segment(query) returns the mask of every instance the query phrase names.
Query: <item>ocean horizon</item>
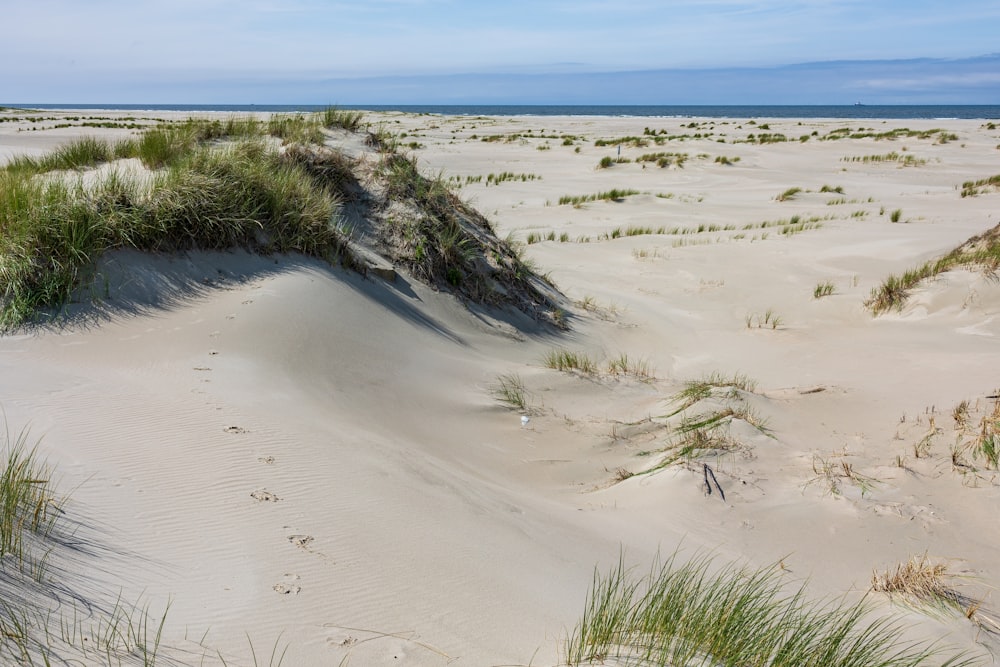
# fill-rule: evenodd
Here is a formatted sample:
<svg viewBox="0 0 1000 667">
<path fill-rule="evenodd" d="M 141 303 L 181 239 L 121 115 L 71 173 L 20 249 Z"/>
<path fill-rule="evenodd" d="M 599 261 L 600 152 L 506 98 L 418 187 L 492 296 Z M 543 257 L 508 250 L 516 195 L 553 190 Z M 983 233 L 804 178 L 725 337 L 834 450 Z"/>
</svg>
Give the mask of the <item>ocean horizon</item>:
<svg viewBox="0 0 1000 667">
<path fill-rule="evenodd" d="M 343 109 L 384 112 L 394 111 L 420 114 L 488 116 L 588 116 L 621 117 L 801 118 L 872 119 L 1000 119 L 1000 105 L 868 105 L 861 103 L 846 105 L 508 105 L 381 105 L 251 104 L 165 104 L 63 103 L 57 104 L 5 103 L 1 106 L 27 109 L 88 111 L 174 111 L 236 113 L 259 112 L 286 113 L 321 111 L 332 106 Z"/>
</svg>

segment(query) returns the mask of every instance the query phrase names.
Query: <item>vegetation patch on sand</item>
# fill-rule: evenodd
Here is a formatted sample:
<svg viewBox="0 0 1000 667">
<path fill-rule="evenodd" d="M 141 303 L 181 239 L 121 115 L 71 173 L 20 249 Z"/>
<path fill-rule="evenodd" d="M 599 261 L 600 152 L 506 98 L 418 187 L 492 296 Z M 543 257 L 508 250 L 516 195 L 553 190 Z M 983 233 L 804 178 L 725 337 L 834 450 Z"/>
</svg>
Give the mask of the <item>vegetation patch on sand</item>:
<svg viewBox="0 0 1000 667">
<path fill-rule="evenodd" d="M 583 615 L 567 641 L 566 662 L 571 665 L 602 663 L 608 660 L 631 665 L 768 665 L 772 667 L 814 665 L 829 667 L 913 667 L 935 665 L 955 666 L 976 664 L 962 655 L 948 655 L 940 646 L 901 639 L 905 627 L 891 618 L 871 618 L 871 605 L 864 600 L 853 604 L 845 601 L 809 600 L 804 584 L 790 590 L 778 566 L 755 569 L 733 564 L 717 567 L 711 558 L 703 556 L 681 563 L 675 553 L 664 562 L 655 562 L 647 575 L 637 575 L 625 566 L 622 558 L 606 575 L 596 571 Z"/>
<path fill-rule="evenodd" d="M 537 320 L 555 323 L 557 292 L 532 272 L 513 243 L 495 238 L 490 222 L 452 193 L 443 179 L 422 176 L 414 159 L 396 151 L 392 137 L 384 133 L 365 135 L 378 152 L 377 163 L 365 165 L 324 144 L 334 130 L 352 133 L 360 128 L 361 113 L 332 110 L 311 115 L 275 116 L 266 121 L 249 118 L 188 122 L 149 130 L 138 138 L 111 142 L 85 137 L 40 158 L 17 157 L 0 174 L 0 328 L 16 327 L 62 306 L 93 279 L 97 260 L 109 250 L 126 249 L 159 252 L 242 247 L 258 253 L 303 253 L 365 272 L 368 266 L 357 246 L 371 237 L 382 241 L 376 250 L 410 269 L 420 279 L 476 303 L 515 307 Z M 341 214 L 343 204 L 353 204 L 368 233 L 359 238 Z M 147 171 L 109 166 L 92 176 L 81 170 L 127 158 L 139 159 Z"/>
<path fill-rule="evenodd" d="M 927 159 L 921 158 L 908 154 L 902 154 L 894 151 L 886 154 L 845 157 L 841 160 L 845 162 L 862 163 L 866 164 L 873 163 L 883 163 L 890 162 L 897 163 L 901 166 L 921 166 L 927 163 Z"/>
<path fill-rule="evenodd" d="M 619 202 L 624 201 L 625 197 L 641 194 L 640 191 L 633 189 L 624 189 L 614 188 L 614 189 L 587 195 L 582 195 L 576 196 L 566 195 L 559 198 L 558 205 L 568 205 L 579 206 L 585 203 L 600 201 L 608 201 Z"/>
<path fill-rule="evenodd" d="M 978 236 L 972 238 L 942 257 L 927 262 L 918 267 L 906 271 L 901 276 L 891 275 L 880 285 L 872 289 L 870 297 L 865 301 L 865 305 L 876 315 L 891 310 L 901 310 L 913 288 L 922 281 L 957 267 L 980 267 L 989 274 L 994 274 L 1000 266 L 1000 225 Z"/>
<path fill-rule="evenodd" d="M 756 382 L 744 375 L 738 374 L 729 377 L 714 373 L 700 380 L 685 383 L 684 388 L 670 397 L 671 411 L 659 418 L 666 421 L 679 416 L 680 422 L 668 427 L 673 434 L 658 451 L 662 456 L 656 464 L 639 474 L 650 474 L 677 463 L 690 463 L 696 459 L 728 452 L 750 452 L 750 446 L 732 434 L 732 425 L 742 423 L 761 434 L 771 436 L 765 420 L 758 415 L 746 399 L 756 391 Z M 703 402 L 708 402 L 708 407 L 694 411 L 690 410 Z"/>
<path fill-rule="evenodd" d="M 1000 174 L 989 177 L 972 181 L 966 181 L 962 183 L 961 197 L 965 197 L 976 196 L 987 191 L 1000 189 Z"/>
</svg>

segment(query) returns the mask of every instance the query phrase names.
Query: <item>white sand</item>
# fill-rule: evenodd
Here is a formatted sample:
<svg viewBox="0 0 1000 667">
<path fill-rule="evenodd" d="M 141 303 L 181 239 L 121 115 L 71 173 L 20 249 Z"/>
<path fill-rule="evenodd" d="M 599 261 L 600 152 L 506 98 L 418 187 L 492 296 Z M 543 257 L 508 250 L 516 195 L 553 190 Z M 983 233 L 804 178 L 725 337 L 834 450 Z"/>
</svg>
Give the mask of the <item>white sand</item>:
<svg viewBox="0 0 1000 667">
<path fill-rule="evenodd" d="M 460 191 L 495 222 L 499 233 L 590 236 L 590 243 L 548 241 L 527 246 L 527 256 L 573 300 L 593 299 L 600 311 L 573 310 L 567 335 L 514 337 L 404 276 L 392 285 L 298 258 L 260 259 L 240 253 L 161 257 L 119 254 L 107 265 L 112 301 L 130 308 L 90 327 L 0 338 L 1 403 L 10 431 L 28 425 L 71 498 L 68 509 L 109 552 L 82 558 L 76 573 L 102 599 L 143 597 L 157 614 L 170 600 L 164 642 L 194 664 L 251 664 L 248 634 L 259 657 L 288 644 L 284 665 L 457 665 L 558 664 L 563 639 L 579 618 L 594 567 L 609 568 L 624 547 L 627 561 L 644 566 L 659 552 L 704 549 L 760 566 L 779 561 L 816 596 L 864 593 L 873 573 L 925 552 L 967 575 L 960 589 L 998 611 L 1000 475 L 989 469 L 965 476 L 952 467 L 953 407 L 968 399 L 977 422 L 1000 383 L 1000 284 L 965 270 L 948 273 L 918 289 L 904 311 L 874 318 L 862 305 L 873 286 L 1000 223 L 1000 192 L 962 199 L 956 185 L 1000 172 L 1000 137 L 976 121 L 756 120 L 790 137 L 840 128 L 942 127 L 960 138 L 941 145 L 930 139 L 809 141 L 762 145 L 731 142 L 760 128 L 743 120 L 564 118 L 479 119 L 377 114 L 370 119 L 423 145 L 415 151 L 427 172 L 484 178 Z M 667 414 L 672 393 L 712 371 L 747 374 L 759 383 L 751 402 L 774 436 L 740 431 L 752 452 L 710 459 L 727 498 L 704 495 L 700 466 L 676 467 L 613 484 L 615 469 L 645 470 L 670 437 L 665 429 L 624 424 Z M 656 381 L 581 377 L 543 368 L 542 356 L 558 346 L 607 360 L 620 354 L 648 361 Z M 689 153 L 683 168 L 630 163 L 595 169 L 616 147 L 594 147 L 595 139 L 642 134 L 644 127 L 713 137 L 622 149 L 623 158 L 661 151 Z M 962 617 L 933 618 L 897 607 L 920 634 L 979 652 L 997 644 Z M 536 407 L 527 428 L 489 394 L 498 374 L 521 375 Z M 46 149 L 81 129 L 22 132 L 0 124 L 0 157 Z M 696 227 L 735 225 L 738 230 L 597 240 L 599 235 L 630 226 Z M 822 216 L 822 227 L 791 236 L 742 226 L 792 217 Z M 623 202 L 557 207 L 559 196 L 592 194 L 615 187 L 641 190 Z M 585 136 L 568 147 L 558 138 L 486 143 L 470 137 L 531 130 L 536 134 Z M 872 478 L 871 489 L 840 477 L 836 494 L 821 474 L 824 463 Z M 904 151 L 927 164 L 843 162 L 842 158 Z M 485 186 L 487 173 L 537 174 L 542 179 Z M 771 309 L 782 319 L 777 329 L 745 326 Z M 931 416 L 939 432 L 919 459 L 914 446 L 929 432 Z M 829 279 L 835 294 L 815 300 L 813 287 Z M 793 185 L 805 190 L 789 202 L 774 199 Z M 713 162 L 719 155 L 741 158 L 731 167 Z M 844 193 L 819 193 L 824 183 Z"/>
</svg>

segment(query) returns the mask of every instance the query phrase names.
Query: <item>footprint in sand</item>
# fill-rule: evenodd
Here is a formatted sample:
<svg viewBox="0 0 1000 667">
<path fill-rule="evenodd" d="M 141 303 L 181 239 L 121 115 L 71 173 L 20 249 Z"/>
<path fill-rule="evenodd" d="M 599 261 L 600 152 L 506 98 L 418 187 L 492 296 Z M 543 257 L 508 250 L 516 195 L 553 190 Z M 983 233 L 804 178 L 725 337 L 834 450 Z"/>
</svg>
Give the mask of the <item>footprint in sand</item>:
<svg viewBox="0 0 1000 667">
<path fill-rule="evenodd" d="M 289 542 L 297 547 L 305 549 L 315 539 L 309 535 L 289 535 L 288 538 Z"/>
<path fill-rule="evenodd" d="M 193 367 L 193 370 L 198 371 L 209 371 L 213 370 L 209 367 L 200 366 L 198 367 Z"/>
<path fill-rule="evenodd" d="M 257 489 L 250 493 L 250 496 L 259 502 L 276 502 L 281 499 L 275 494 L 264 489 Z"/>
<path fill-rule="evenodd" d="M 225 316 L 227 320 L 232 320 L 236 318 L 236 314 L 229 314 Z"/>
<path fill-rule="evenodd" d="M 238 426 L 230 426 L 226 428 L 225 427 L 224 432 L 232 434 L 245 434 L 249 431 Z"/>
<path fill-rule="evenodd" d="M 242 305 L 248 305 L 253 303 L 253 299 L 249 299 L 242 301 Z"/>
<path fill-rule="evenodd" d="M 300 577 L 294 574 L 285 574 L 282 581 L 273 585 L 273 590 L 278 593 L 284 595 L 296 595 L 301 591 L 301 587 L 295 583 Z"/>
<path fill-rule="evenodd" d="M 272 456 L 262 456 L 257 458 L 258 462 L 268 465 L 271 465 L 275 463 L 275 458 Z"/>
</svg>

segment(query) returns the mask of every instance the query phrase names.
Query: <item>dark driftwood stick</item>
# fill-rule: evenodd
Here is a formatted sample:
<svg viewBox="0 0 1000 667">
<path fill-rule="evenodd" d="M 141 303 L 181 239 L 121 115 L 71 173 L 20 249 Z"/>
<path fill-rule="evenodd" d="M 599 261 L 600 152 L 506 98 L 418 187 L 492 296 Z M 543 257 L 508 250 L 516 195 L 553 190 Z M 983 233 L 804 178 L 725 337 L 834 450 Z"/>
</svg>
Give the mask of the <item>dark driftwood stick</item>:
<svg viewBox="0 0 1000 667">
<path fill-rule="evenodd" d="M 703 464 L 704 467 L 705 483 L 710 495 L 711 493 L 711 487 L 709 484 L 709 477 L 711 477 L 711 482 L 714 483 L 723 501 L 725 501 L 725 495 L 712 470 L 707 464 Z"/>
</svg>

